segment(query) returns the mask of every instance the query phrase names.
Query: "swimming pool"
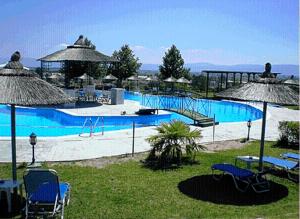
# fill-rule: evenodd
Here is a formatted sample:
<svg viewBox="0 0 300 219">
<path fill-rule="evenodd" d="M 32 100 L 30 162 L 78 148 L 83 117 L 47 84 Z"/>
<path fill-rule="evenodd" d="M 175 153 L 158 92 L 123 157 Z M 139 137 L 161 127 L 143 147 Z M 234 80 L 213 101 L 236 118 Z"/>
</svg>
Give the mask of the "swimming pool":
<svg viewBox="0 0 300 219">
<path fill-rule="evenodd" d="M 186 97 L 166 96 L 146 95 L 148 96 L 144 97 L 140 93 L 125 92 L 125 98 L 130 100 L 139 101 L 141 105 L 146 106 L 152 108 L 182 108 L 182 101 L 189 104 L 184 104 L 184 108 L 187 109 L 194 110 L 200 113 L 209 117 L 213 118 L 215 114 L 216 121 L 221 122 L 237 122 L 248 121 L 249 119 L 253 121 L 262 118 L 262 111 L 246 104 L 228 101 L 220 101 L 204 99 L 194 99 Z M 169 105 L 172 104 L 172 106 Z"/>
<path fill-rule="evenodd" d="M 91 125 L 94 126 L 94 132 L 111 131 L 131 128 L 134 121 L 137 127 L 141 127 L 157 125 L 163 122 L 167 122 L 176 119 L 181 120 L 189 124 L 194 123 L 191 119 L 175 113 L 155 115 L 137 116 L 123 115 L 125 116 L 91 116 L 76 116 L 68 114 L 52 108 L 36 108 L 16 107 L 16 136 L 28 136 L 33 132 L 39 136 L 54 136 L 77 135 L 81 133 L 89 133 Z M 210 113 L 215 113 L 218 122 L 223 122 L 242 121 L 255 120 L 261 118 L 263 112 L 248 105 L 232 103 L 224 101 L 218 102 L 210 102 L 211 109 Z M 6 105 L 0 105 L 0 137 L 10 136 L 10 107 Z M 143 100 L 141 95 L 127 92 L 125 94 L 125 99 L 138 101 L 143 105 Z M 83 128 L 84 122 L 87 125 Z"/>
</svg>

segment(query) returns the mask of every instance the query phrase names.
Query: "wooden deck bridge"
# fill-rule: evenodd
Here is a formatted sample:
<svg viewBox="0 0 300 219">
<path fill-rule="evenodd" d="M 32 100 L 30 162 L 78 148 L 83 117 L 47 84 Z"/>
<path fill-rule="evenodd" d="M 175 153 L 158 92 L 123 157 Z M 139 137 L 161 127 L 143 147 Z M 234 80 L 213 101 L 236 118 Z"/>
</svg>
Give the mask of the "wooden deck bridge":
<svg viewBox="0 0 300 219">
<path fill-rule="evenodd" d="M 174 112 L 180 114 L 189 118 L 193 120 L 195 125 L 202 127 L 206 127 L 216 125 L 219 123 L 214 121 L 214 118 L 209 117 L 210 113 L 210 104 L 209 100 L 203 100 L 190 97 L 171 96 L 167 95 L 155 95 L 143 94 L 142 99 L 142 105 L 157 110 L 164 110 Z"/>
</svg>

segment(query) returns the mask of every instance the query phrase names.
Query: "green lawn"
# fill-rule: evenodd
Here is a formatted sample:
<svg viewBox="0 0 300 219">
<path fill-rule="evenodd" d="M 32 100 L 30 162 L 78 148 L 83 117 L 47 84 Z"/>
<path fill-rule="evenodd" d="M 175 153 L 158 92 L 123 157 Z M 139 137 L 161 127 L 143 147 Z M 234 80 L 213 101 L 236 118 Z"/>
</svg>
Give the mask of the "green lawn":
<svg viewBox="0 0 300 219">
<path fill-rule="evenodd" d="M 299 106 L 295 106 L 291 105 L 289 106 L 285 106 L 286 108 L 294 110 L 299 110 Z"/>
<path fill-rule="evenodd" d="M 233 163 L 236 155 L 258 155 L 259 149 L 259 142 L 255 142 L 242 149 L 225 151 L 216 153 L 199 153 L 197 157 L 199 164 L 188 166 L 173 170 L 163 171 L 154 171 L 143 167 L 141 163 L 136 161 L 110 165 L 100 169 L 89 167 L 81 167 L 74 165 L 56 165 L 50 167 L 58 171 L 62 181 L 69 181 L 72 187 L 70 205 L 65 208 L 65 218 L 290 218 L 299 218 L 298 210 L 299 206 L 298 191 L 298 184 L 284 178 L 268 174 L 273 190 L 269 193 L 253 197 L 252 193 L 240 194 L 233 187 L 232 180 L 226 181 L 223 185 L 210 179 L 211 172 L 210 167 L 213 163 L 224 162 Z M 273 143 L 268 142 L 264 154 L 277 156 L 288 150 L 271 147 Z M 0 164 L 0 178 L 10 177 L 10 169 L 8 165 Z M 217 190 L 230 191 L 232 197 L 218 197 L 211 186 L 220 186 Z M 254 205 L 261 199 L 267 199 L 266 203 Z M 24 170 L 21 169 L 17 172 L 20 178 Z M 277 201 L 278 194 L 282 194 L 282 198 Z M 209 194 L 206 198 L 204 194 Z"/>
</svg>

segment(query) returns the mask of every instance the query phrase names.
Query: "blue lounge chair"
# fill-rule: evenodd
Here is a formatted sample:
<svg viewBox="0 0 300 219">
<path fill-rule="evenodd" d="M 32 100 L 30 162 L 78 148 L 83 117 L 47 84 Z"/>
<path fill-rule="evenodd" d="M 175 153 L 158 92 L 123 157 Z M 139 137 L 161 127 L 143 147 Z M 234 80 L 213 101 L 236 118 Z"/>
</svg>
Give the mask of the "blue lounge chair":
<svg viewBox="0 0 300 219">
<path fill-rule="evenodd" d="M 287 152 L 289 153 L 285 153 L 281 155 L 282 157 L 286 159 L 290 158 L 291 159 L 298 160 L 299 162 L 300 158 L 300 155 L 296 153 Z"/>
<path fill-rule="evenodd" d="M 270 156 L 264 156 L 263 158 L 263 162 L 266 163 L 273 165 L 271 166 L 277 168 L 278 168 L 287 172 L 288 176 L 288 178 L 294 181 L 298 181 L 298 176 L 297 178 L 293 177 L 291 173 L 296 171 L 297 173 L 299 169 L 299 161 L 297 162 L 289 160 L 283 159 L 278 158 Z"/>
<path fill-rule="evenodd" d="M 270 190 L 269 187 L 269 183 L 266 179 L 262 177 L 264 175 L 262 174 L 257 174 L 249 170 L 240 168 L 231 164 L 227 164 L 223 163 L 224 164 L 216 164 L 212 165 L 211 169 L 212 169 L 213 178 L 216 180 L 220 180 L 225 174 L 231 176 L 233 180 L 235 186 L 238 191 L 242 192 L 246 192 L 248 189 L 250 185 L 255 192 L 258 193 L 266 192 Z M 216 170 L 222 172 L 221 176 L 217 176 L 215 173 Z"/>
<path fill-rule="evenodd" d="M 64 215 L 64 206 L 69 204 L 70 196 L 70 185 L 67 183 L 60 183 L 57 175 L 56 171 L 49 169 L 30 169 L 25 171 L 23 177 L 25 186 L 26 194 L 26 204 L 25 209 L 26 219 L 30 216 L 50 216 L 54 217 L 55 215 L 60 214 L 62 219 L 63 219 Z"/>
</svg>

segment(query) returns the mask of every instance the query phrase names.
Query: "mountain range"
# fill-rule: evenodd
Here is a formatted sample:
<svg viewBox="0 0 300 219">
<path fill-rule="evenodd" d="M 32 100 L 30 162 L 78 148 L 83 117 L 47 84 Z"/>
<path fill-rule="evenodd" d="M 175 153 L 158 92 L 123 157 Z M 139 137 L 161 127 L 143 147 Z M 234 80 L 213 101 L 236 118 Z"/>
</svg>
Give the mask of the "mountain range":
<svg viewBox="0 0 300 219">
<path fill-rule="evenodd" d="M 190 68 L 192 73 L 198 74 L 202 72 L 200 71 L 207 70 L 215 70 L 242 71 L 246 71 L 263 72 L 264 70 L 264 65 L 254 64 L 250 64 L 228 65 L 219 65 L 208 63 L 188 63 L 184 65 L 186 68 Z M 273 65 L 272 66 L 272 72 L 280 73 L 283 75 L 292 75 L 299 76 L 299 65 L 287 64 L 275 64 Z M 23 57 L 21 61 L 25 67 L 33 68 L 40 67 L 40 62 L 33 58 Z M 159 64 L 142 64 L 141 69 L 142 72 L 146 72 L 149 71 L 151 72 L 160 70 L 159 69 Z M 6 63 L 9 58 L 1 58 L 0 56 L 0 64 Z M 55 67 L 59 67 L 57 66 L 52 66 Z"/>
</svg>

